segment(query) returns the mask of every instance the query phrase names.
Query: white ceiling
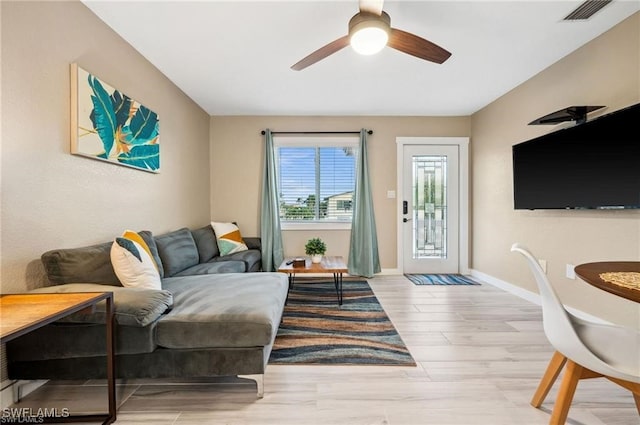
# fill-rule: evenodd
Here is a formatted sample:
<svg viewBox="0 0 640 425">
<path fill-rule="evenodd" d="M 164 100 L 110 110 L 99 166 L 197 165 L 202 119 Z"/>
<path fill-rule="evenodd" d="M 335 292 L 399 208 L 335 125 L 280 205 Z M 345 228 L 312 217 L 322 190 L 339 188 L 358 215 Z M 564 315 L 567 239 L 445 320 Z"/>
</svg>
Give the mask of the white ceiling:
<svg viewBox="0 0 640 425">
<path fill-rule="evenodd" d="M 409 116 L 470 115 L 640 9 L 638 0 L 615 0 L 587 21 L 571 22 L 561 20 L 582 1 L 385 1 L 384 9 L 391 17 L 391 26 L 426 38 L 452 52 L 452 57 L 440 66 L 387 48 L 375 56 L 360 56 L 348 47 L 302 71 L 292 71 L 290 66 L 316 49 L 346 34 L 348 21 L 358 10 L 358 1 L 235 1 L 84 1 L 87 6 L 211 115 L 396 115 Z"/>
</svg>

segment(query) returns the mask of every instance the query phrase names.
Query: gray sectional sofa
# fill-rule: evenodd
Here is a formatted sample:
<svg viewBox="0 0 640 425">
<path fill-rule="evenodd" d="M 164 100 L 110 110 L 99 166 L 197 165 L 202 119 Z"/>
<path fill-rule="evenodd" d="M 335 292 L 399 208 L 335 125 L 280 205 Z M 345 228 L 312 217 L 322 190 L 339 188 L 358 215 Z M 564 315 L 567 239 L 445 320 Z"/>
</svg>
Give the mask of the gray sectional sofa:
<svg viewBox="0 0 640 425">
<path fill-rule="evenodd" d="M 82 248 L 53 250 L 41 255 L 51 286 L 37 289 L 33 292 L 81 292 L 112 291 L 114 295 L 115 318 L 116 374 L 118 378 L 181 378 L 238 375 L 256 379 L 259 398 L 263 393 L 263 376 L 281 319 L 287 294 L 288 284 L 286 276 L 279 273 L 259 273 L 261 260 L 259 239 L 244 238 L 250 250 L 220 257 L 211 225 L 195 230 L 183 229 L 155 237 L 148 231 L 139 232 L 149 247 L 158 265 L 162 280 L 162 290 L 122 287 L 111 265 L 109 254 L 112 242 Z M 8 370 L 10 379 L 85 379 L 106 377 L 104 304 L 92 313 L 78 313 L 7 343 Z"/>
</svg>

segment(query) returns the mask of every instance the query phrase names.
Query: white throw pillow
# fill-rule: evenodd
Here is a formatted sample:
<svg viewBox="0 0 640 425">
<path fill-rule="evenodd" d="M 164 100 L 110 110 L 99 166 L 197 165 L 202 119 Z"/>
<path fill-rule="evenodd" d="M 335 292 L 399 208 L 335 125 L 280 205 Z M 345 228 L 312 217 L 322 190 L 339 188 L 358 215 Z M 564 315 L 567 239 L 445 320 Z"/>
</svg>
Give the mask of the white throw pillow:
<svg viewBox="0 0 640 425">
<path fill-rule="evenodd" d="M 212 222 L 211 224 L 214 230 L 218 246 L 220 252 L 220 256 L 223 256 L 234 253 L 249 250 L 243 239 L 240 230 L 236 224 L 228 222 Z"/>
<path fill-rule="evenodd" d="M 134 241 L 124 238 L 119 237 L 113 242 L 110 253 L 111 261 L 115 272 L 118 278 L 124 287 L 130 287 L 150 289 L 162 289 L 159 273 L 152 259 L 143 247 Z"/>
</svg>

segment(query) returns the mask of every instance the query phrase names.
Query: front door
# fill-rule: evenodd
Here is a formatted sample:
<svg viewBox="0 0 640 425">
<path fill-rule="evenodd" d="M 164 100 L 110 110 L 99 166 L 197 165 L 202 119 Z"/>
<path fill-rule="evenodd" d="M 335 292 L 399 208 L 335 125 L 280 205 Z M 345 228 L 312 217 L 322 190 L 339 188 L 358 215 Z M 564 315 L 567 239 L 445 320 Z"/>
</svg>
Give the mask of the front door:
<svg viewBox="0 0 640 425">
<path fill-rule="evenodd" d="M 404 145 L 403 150 L 403 200 L 402 204 L 403 238 L 403 273 L 459 273 L 459 169 L 459 145 Z"/>
</svg>

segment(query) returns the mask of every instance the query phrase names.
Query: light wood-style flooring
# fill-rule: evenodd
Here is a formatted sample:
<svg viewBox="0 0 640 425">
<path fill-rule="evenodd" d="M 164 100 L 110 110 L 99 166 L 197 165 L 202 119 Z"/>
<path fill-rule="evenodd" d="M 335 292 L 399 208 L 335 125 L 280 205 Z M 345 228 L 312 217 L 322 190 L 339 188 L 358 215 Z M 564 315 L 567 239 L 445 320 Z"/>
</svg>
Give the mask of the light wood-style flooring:
<svg viewBox="0 0 640 425">
<path fill-rule="evenodd" d="M 368 281 L 417 362 L 417 367 L 339 366 L 269 366 L 265 378 L 265 395 L 263 399 L 255 398 L 255 383 L 231 378 L 216 380 L 167 381 L 141 380 L 121 382 L 118 388 L 119 411 L 117 424 L 191 425 L 200 424 L 249 424 L 298 425 L 311 424 L 366 425 L 547 425 L 559 382 L 555 386 L 540 410 L 530 406 L 529 402 L 553 352 L 543 333 L 540 307 L 487 284 L 480 286 L 415 286 L 402 276 L 382 276 Z M 601 425 L 639 425 L 640 421 L 631 393 L 605 379 L 580 381 L 569 415 L 568 424 Z M 93 410 L 106 409 L 104 381 L 73 382 L 75 383 L 50 382 L 25 398 L 18 406 L 25 407 L 55 406 Z"/>
</svg>

